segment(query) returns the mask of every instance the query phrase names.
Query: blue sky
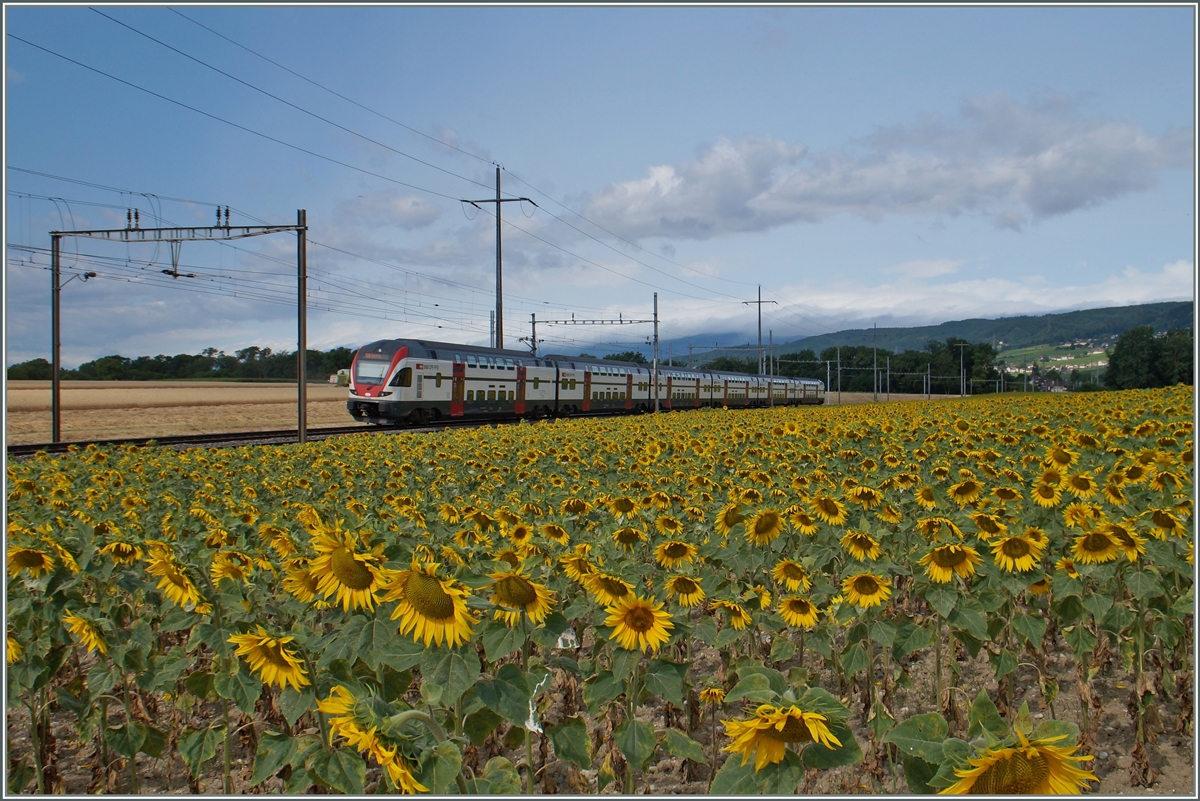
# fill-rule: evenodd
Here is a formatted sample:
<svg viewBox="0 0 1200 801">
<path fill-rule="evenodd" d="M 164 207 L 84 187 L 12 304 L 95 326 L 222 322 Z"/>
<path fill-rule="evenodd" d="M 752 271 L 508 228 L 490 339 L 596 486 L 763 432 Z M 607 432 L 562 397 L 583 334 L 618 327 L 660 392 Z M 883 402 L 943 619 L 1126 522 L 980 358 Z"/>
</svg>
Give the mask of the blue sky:
<svg viewBox="0 0 1200 801">
<path fill-rule="evenodd" d="M 1195 9 L 1177 7 L 354 7 L 5 7 L 5 363 L 50 356 L 49 230 L 124 227 L 126 207 L 138 207 L 143 225 L 210 225 L 214 204 L 229 205 L 235 224 L 294 223 L 297 208 L 306 208 L 310 228 L 308 345 L 323 349 L 400 335 L 486 344 L 495 287 L 495 204 L 476 209 L 458 201 L 492 197 L 498 162 L 506 197 L 530 197 L 539 205 L 503 204 L 505 345 L 530 334 L 530 314 L 546 319 L 647 318 L 657 290 L 663 339 L 704 341 L 707 332 L 756 337 L 755 295 L 762 284 L 764 336 L 780 342 L 851 327 L 905 325 L 1194 298 L 1195 208 Z M 179 268 L 197 277 L 171 279 L 168 248 L 66 239 L 63 277 L 90 269 L 98 276 L 63 288 L 62 354 L 66 367 L 115 352 L 127 357 L 261 346 L 296 349 L 295 237 L 279 235 L 224 244 L 184 243 Z M 618 351 L 643 342 L 650 327 L 539 326 L 542 350 Z"/>
</svg>

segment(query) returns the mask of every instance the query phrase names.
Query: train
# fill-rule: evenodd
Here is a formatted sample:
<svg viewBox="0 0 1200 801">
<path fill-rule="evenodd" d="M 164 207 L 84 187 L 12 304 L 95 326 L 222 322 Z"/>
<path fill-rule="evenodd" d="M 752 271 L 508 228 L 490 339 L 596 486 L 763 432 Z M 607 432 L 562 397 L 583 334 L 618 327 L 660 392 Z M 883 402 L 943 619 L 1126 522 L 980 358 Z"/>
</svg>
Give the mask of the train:
<svg viewBox="0 0 1200 801">
<path fill-rule="evenodd" d="M 522 351 L 410 339 L 391 339 L 371 342 L 356 351 L 350 370 L 348 412 L 355 420 L 376 425 L 422 424 L 445 419 L 551 418 L 582 414 L 651 412 L 655 409 L 655 389 L 651 365 L 581 356 L 552 355 L 538 356 Z M 825 403 L 825 385 L 820 380 L 749 375 L 744 373 L 658 366 L 658 405 L 663 411 L 710 407 L 754 407 Z"/>
</svg>

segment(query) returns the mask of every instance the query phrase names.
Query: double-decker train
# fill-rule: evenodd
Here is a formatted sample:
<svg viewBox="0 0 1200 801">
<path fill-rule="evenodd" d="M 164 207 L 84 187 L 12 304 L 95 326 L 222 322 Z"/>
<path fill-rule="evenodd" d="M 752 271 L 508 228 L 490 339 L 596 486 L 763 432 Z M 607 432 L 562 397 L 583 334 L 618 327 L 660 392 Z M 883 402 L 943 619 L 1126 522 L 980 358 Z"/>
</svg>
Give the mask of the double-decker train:
<svg viewBox="0 0 1200 801">
<path fill-rule="evenodd" d="M 351 366 L 347 409 L 354 419 L 374 424 L 420 423 L 449 418 L 537 418 L 586 413 L 632 413 L 654 411 L 656 394 L 650 365 L 593 358 L 555 355 L 533 356 L 525 352 L 420 340 L 395 339 L 375 341 L 358 349 Z M 825 403 L 825 385 L 820 380 L 763 376 L 699 369 L 659 366 L 657 395 L 660 409 L 669 410 L 718 406 L 739 407 Z"/>
</svg>

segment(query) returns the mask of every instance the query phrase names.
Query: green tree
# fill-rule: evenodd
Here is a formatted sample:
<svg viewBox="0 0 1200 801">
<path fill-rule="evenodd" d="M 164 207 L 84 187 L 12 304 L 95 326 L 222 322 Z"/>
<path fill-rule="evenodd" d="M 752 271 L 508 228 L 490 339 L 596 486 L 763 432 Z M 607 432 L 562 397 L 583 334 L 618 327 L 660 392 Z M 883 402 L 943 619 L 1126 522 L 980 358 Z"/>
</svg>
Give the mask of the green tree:
<svg viewBox="0 0 1200 801">
<path fill-rule="evenodd" d="M 609 360 L 630 362 L 647 365 L 648 361 L 644 355 L 637 351 L 625 351 L 627 352 L 616 353 L 605 355 L 602 359 Z"/>
<path fill-rule="evenodd" d="M 52 364 L 42 357 L 27 361 L 7 367 L 7 380 L 50 380 L 52 376 Z"/>
<path fill-rule="evenodd" d="M 1161 349 L 1154 335 L 1154 329 L 1149 326 L 1141 326 L 1130 329 L 1119 337 L 1112 351 L 1107 354 L 1109 363 L 1105 376 L 1105 384 L 1111 388 L 1120 389 L 1147 388 L 1160 386 L 1157 365 Z"/>
</svg>

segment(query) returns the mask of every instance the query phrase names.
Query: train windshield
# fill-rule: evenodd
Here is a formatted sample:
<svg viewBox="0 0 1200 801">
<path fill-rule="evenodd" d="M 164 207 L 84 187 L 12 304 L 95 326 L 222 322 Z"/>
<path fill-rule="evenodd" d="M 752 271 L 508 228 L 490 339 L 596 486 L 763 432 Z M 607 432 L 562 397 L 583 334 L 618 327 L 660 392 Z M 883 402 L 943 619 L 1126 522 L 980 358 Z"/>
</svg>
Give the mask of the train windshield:
<svg viewBox="0 0 1200 801">
<path fill-rule="evenodd" d="M 396 352 L 395 347 L 386 342 L 376 342 L 363 347 L 359 352 L 355 360 L 354 371 L 354 379 L 356 384 L 379 384 L 383 383 L 392 360 Z"/>
</svg>

